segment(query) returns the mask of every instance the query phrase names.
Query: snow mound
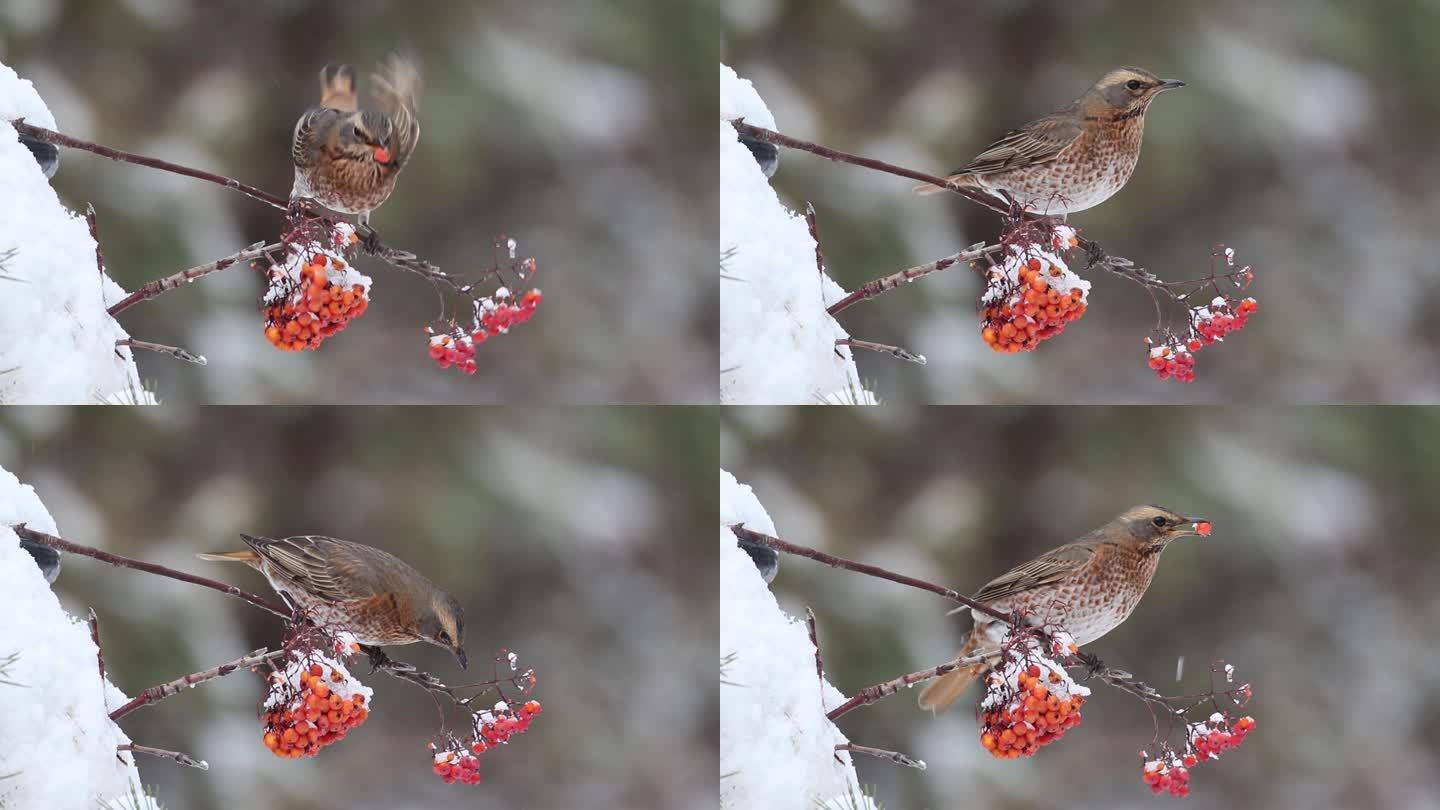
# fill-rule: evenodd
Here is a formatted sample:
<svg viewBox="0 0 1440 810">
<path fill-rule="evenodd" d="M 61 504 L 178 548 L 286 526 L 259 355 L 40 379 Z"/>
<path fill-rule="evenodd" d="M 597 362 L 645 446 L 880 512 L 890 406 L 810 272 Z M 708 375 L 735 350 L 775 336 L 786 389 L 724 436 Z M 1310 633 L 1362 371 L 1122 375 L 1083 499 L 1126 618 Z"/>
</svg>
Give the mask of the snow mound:
<svg viewBox="0 0 1440 810">
<path fill-rule="evenodd" d="M 720 629 L 721 681 L 721 807 L 725 810 L 814 810 L 818 807 L 866 810 L 874 805 L 862 795 L 852 764 L 836 760 L 834 747 L 848 741 L 824 713 L 846 699 L 840 692 L 816 675 L 814 653 L 805 624 L 783 613 L 748 554 L 739 548 L 729 527 L 739 522 L 754 530 L 774 535 L 775 526 L 750 488 L 722 469 L 720 485 L 721 624 Z"/>
<path fill-rule="evenodd" d="M 130 740 L 107 715 L 128 700 L 127 696 L 98 674 L 96 649 L 85 622 L 67 614 L 10 526 L 24 521 L 36 530 L 56 534 L 56 524 L 31 487 L 21 484 L 14 475 L 0 467 L 0 590 L 6 600 L 0 621 L 0 737 L 0 808 L 74 808 L 123 807 L 132 810 L 159 810 L 145 794 L 131 753 L 116 754 L 116 747 Z"/>
<path fill-rule="evenodd" d="M 129 336 L 105 310 L 126 295 L 124 290 L 96 270 L 95 244 L 84 218 L 63 207 L 32 154 L 12 127 L 0 124 L 0 404 L 93 404 L 102 402 L 153 403 L 153 398 L 144 392 L 129 348 L 116 349 L 116 342 Z M 0 62 L 0 119 L 26 118 L 28 123 L 55 129 L 54 118 L 29 81 L 23 80 L 9 67 Z"/>
<path fill-rule="evenodd" d="M 873 404 L 875 398 L 862 387 L 849 347 L 835 347 L 835 341 L 849 336 L 825 310 L 846 292 L 816 267 L 815 246 L 804 217 L 785 208 L 748 148 L 740 142 L 730 121 L 740 117 L 757 126 L 775 128 L 774 118 L 752 85 L 722 63 L 720 81 L 721 401 L 728 404 Z"/>
</svg>

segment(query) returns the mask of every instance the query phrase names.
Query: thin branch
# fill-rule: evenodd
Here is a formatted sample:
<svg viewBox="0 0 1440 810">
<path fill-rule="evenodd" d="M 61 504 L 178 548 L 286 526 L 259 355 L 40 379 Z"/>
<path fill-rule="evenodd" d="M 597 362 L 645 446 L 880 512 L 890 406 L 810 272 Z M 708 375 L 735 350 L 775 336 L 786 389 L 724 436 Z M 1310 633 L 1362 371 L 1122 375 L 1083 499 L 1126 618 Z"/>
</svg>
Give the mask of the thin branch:
<svg viewBox="0 0 1440 810">
<path fill-rule="evenodd" d="M 746 123 L 741 118 L 730 122 L 738 132 L 760 141 L 808 152 L 834 161 L 848 163 L 933 185 L 958 194 L 994 212 L 1009 216 L 1013 213 L 1012 209 L 996 199 L 974 189 L 957 185 L 943 178 L 908 169 L 874 159 L 866 158 L 784 135 L 778 132 Z"/>
<path fill-rule="evenodd" d="M 953 671 L 972 664 L 983 663 L 994 658 L 994 654 L 979 654 L 958 658 L 937 666 L 906 674 L 862 689 L 845 702 L 828 712 L 827 719 L 833 721 L 855 709 L 872 704 L 913 685 L 940 677 Z"/>
<path fill-rule="evenodd" d="M 815 253 L 817 272 L 823 276 L 825 272 L 824 257 L 822 252 L 818 222 L 818 216 L 813 204 L 806 203 L 806 220 L 810 236 L 815 244 Z"/>
<path fill-rule="evenodd" d="M 876 757 L 887 760 L 895 764 L 920 770 L 924 770 L 928 767 L 923 760 L 914 759 L 898 752 L 850 743 L 836 745 L 835 752 L 846 751 Z"/>
<path fill-rule="evenodd" d="M 945 270 L 959 263 L 969 263 L 991 254 L 1002 251 L 1005 247 L 1001 244 L 987 245 L 982 242 L 971 246 L 965 250 L 924 264 L 902 270 L 866 283 L 826 309 L 832 317 L 860 302 L 868 300 L 888 291 L 912 282 L 929 274 Z"/>
<path fill-rule="evenodd" d="M 208 361 L 204 356 L 194 354 L 182 348 L 130 338 L 116 341 L 116 348 L 123 346 L 151 351 L 168 355 L 177 359 L 202 366 L 207 365 Z"/>
<path fill-rule="evenodd" d="M 823 681 L 824 677 L 823 662 L 820 647 L 818 640 L 817 621 L 813 610 L 807 606 L 806 608 L 807 624 L 809 639 L 815 649 L 815 661 L 817 678 Z"/>
<path fill-rule="evenodd" d="M 186 754 L 132 743 L 117 746 L 117 751 L 129 751 L 135 753 L 141 753 L 173 761 L 180 765 L 208 771 L 209 766 L 207 762 L 192 757 Z"/>
<path fill-rule="evenodd" d="M 22 523 L 11 527 L 20 538 L 64 552 L 93 558 L 112 565 L 146 572 L 209 588 L 241 599 L 257 607 L 287 620 L 293 620 L 293 614 L 283 606 L 229 584 L 216 580 L 189 574 L 157 564 L 147 563 L 120 555 L 77 544 L 52 535 L 34 530 Z"/>
<path fill-rule="evenodd" d="M 146 283 L 123 299 L 108 308 L 108 313 L 113 317 L 139 302 L 150 300 L 167 291 L 187 284 L 207 275 L 221 271 L 237 263 L 260 258 L 281 247 L 281 243 L 271 243 L 257 242 L 242 250 L 225 257 L 158 279 Z"/>
<path fill-rule="evenodd" d="M 737 538 L 782 552 L 811 559 L 833 567 L 852 571 L 921 589 L 951 600 L 997 619 L 1008 622 L 1012 619 L 1011 615 L 999 611 L 956 591 L 922 580 L 895 573 L 879 567 L 853 561 L 803 546 L 794 545 L 775 537 L 747 529 L 741 524 L 735 524 L 730 528 Z"/>
<path fill-rule="evenodd" d="M 213 668 L 185 675 L 168 682 L 147 688 L 127 703 L 110 713 L 110 720 L 116 721 L 134 711 L 145 706 L 151 705 L 201 683 L 227 675 L 239 669 L 250 669 L 262 663 L 284 657 L 288 652 L 283 649 L 272 651 L 261 648 L 247 655 Z"/>
<path fill-rule="evenodd" d="M 103 254 L 101 249 L 97 215 L 93 204 L 87 203 L 86 212 L 86 219 L 92 239 L 95 243 L 96 264 L 98 272 L 102 276 L 106 276 Z"/>
<path fill-rule="evenodd" d="M 900 347 L 852 338 L 836 339 L 835 345 L 868 350 L 891 355 L 898 359 L 922 365 L 927 364 L 927 358 L 923 355 L 916 354 Z"/>
<path fill-rule="evenodd" d="M 280 209 L 286 208 L 287 200 L 229 177 L 105 146 L 26 123 L 21 118 L 10 122 L 18 132 L 50 144 L 87 151 L 112 160 L 130 163 L 203 180 L 236 190 L 252 198 Z"/>
<path fill-rule="evenodd" d="M 97 650 L 97 655 L 98 669 L 102 682 L 106 679 L 106 667 L 100 640 L 98 616 L 93 608 L 89 608 L 87 619 L 91 633 L 92 640 L 96 646 Z"/>
</svg>

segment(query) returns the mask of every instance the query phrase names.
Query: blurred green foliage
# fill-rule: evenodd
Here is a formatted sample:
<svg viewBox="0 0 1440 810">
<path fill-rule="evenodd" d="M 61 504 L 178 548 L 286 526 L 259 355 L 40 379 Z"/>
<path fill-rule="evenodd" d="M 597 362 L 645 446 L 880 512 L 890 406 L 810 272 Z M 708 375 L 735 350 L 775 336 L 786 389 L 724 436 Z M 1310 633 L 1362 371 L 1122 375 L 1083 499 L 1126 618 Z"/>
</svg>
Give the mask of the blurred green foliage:
<svg viewBox="0 0 1440 810">
<path fill-rule="evenodd" d="M 0 4 L 0 59 L 34 82 L 65 133 L 212 171 L 282 194 L 291 188 L 288 144 L 296 118 L 318 98 L 318 71 L 329 61 L 357 64 L 363 84 L 371 65 L 395 48 L 413 52 L 424 74 L 420 145 L 391 198 L 371 220 L 390 244 L 415 251 L 453 274 L 488 269 L 493 238 L 506 233 L 538 261 L 545 304 L 535 321 L 480 352 L 477 377 L 437 370 L 426 355 L 423 328 L 441 312 L 436 292 L 425 281 L 364 258 L 359 267 L 376 279 L 374 305 L 339 338 L 304 356 L 281 355 L 264 342 L 255 301 L 263 284 L 240 268 L 134 308 L 121 321 L 138 338 L 187 347 L 212 361 L 202 370 L 156 354 L 139 357 L 141 372 L 164 401 L 250 403 L 556 402 L 714 402 L 718 292 L 710 271 L 717 214 L 712 114 L 717 19 L 714 0 L 661 3 L 632 0 L 581 3 L 498 0 L 452 3 L 130 0 L 123 2 L 43 1 Z M 53 184 L 72 210 L 95 204 L 109 271 L 127 289 L 278 235 L 281 212 L 209 184 L 67 150 Z"/>
<path fill-rule="evenodd" d="M 264 749 L 256 707 L 264 691 L 257 677 L 239 672 L 126 717 L 122 727 L 136 742 L 193 754 L 212 763 L 208 773 L 142 757 L 141 775 L 168 807 L 201 810 L 253 804 L 276 808 L 449 806 L 703 808 L 715 802 L 718 703 L 713 671 L 718 598 L 713 550 L 697 540 L 711 529 L 717 492 L 715 414 L 701 408 L 167 408 L 160 409 L 16 408 L 0 410 L 0 465 L 34 487 L 67 539 L 270 593 L 262 577 L 246 568 L 196 561 L 196 552 L 239 549 L 239 531 L 276 536 L 319 532 L 382 547 L 416 566 L 464 604 L 471 669 L 464 676 L 444 651 L 422 644 L 388 650 L 454 684 L 490 678 L 490 659 L 504 646 L 536 671 L 544 714 L 527 735 L 484 757 L 479 788 L 445 785 L 431 773 L 427 744 L 443 717 L 427 693 L 356 664 L 355 674 L 377 691 L 368 723 L 314 760 L 282 761 Z M 96 609 L 110 678 L 127 694 L 280 642 L 282 625 L 268 614 L 194 586 L 67 555 L 55 588 L 72 616 Z M 443 713 L 452 729 L 464 727 L 464 714 L 451 707 Z"/>
<path fill-rule="evenodd" d="M 1440 656 L 1430 642 L 1440 631 L 1440 555 L 1431 530 L 1440 520 L 1440 417 L 1427 410 L 1396 408 L 910 408 L 894 405 L 879 409 L 726 409 L 722 416 L 721 465 L 754 489 L 784 539 L 971 593 L 1006 570 L 1097 527 L 1133 504 L 1156 503 L 1213 520 L 1214 534 L 1171 545 L 1144 600 L 1125 623 L 1085 649 L 1174 695 L 1206 690 L 1211 662 L 1224 658 L 1253 689 L 1258 731 L 1239 750 L 1194 770 L 1189 806 L 1293 808 L 1408 807 L 1436 793 L 1434 719 L 1440 715 Z M 1080 726 L 1029 761 L 994 761 L 979 745 L 973 688 L 950 713 L 935 719 L 915 706 L 915 693 L 904 693 L 840 720 L 840 730 L 853 741 L 925 759 L 930 769 L 921 772 L 858 756 L 860 782 L 875 783 L 886 808 L 1102 808 L 1151 806 L 1135 752 L 1152 744 L 1152 716 L 1137 700 L 1097 683 Z M 946 617 L 951 605 L 924 592 L 794 558 L 782 558 L 773 591 L 791 616 L 814 608 L 828 678 L 845 693 L 953 658 L 970 626 L 968 617 Z"/>
</svg>

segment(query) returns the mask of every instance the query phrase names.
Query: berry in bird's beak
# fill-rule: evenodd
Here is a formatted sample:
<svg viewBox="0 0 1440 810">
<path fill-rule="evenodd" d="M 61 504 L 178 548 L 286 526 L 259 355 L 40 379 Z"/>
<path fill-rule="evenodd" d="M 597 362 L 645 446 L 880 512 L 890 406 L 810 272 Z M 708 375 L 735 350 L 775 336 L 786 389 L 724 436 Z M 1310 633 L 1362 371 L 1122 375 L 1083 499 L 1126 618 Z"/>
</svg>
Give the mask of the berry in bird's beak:
<svg viewBox="0 0 1440 810">
<path fill-rule="evenodd" d="M 1209 521 L 1196 521 L 1194 524 L 1195 533 L 1203 538 L 1211 535 L 1212 525 Z"/>
<path fill-rule="evenodd" d="M 379 163 L 385 164 L 390 161 L 390 152 L 384 147 L 380 146 L 373 147 L 374 160 Z"/>
</svg>

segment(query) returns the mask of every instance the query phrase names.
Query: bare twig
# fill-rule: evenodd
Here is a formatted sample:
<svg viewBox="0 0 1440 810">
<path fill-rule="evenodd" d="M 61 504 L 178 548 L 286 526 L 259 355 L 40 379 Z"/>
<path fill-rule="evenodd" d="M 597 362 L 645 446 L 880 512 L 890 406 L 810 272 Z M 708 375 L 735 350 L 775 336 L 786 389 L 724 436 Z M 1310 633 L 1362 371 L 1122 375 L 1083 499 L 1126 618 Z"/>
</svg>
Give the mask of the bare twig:
<svg viewBox="0 0 1440 810">
<path fill-rule="evenodd" d="M 746 123 L 741 118 L 730 122 L 738 132 L 760 141 L 808 152 L 834 161 L 848 163 L 933 185 L 956 193 L 988 209 L 1009 217 L 1013 209 L 1000 201 L 974 189 L 957 185 L 943 178 L 908 169 L 874 159 L 866 158 L 784 135 L 778 132 Z"/>
<path fill-rule="evenodd" d="M 836 745 L 835 752 L 846 751 L 853 753 L 862 754 L 887 760 L 895 764 L 920 770 L 924 770 L 928 767 L 923 760 L 914 759 L 898 752 L 850 743 Z"/>
<path fill-rule="evenodd" d="M 817 272 L 823 276 L 825 269 L 823 253 L 821 246 L 817 212 L 812 204 L 807 203 L 806 210 L 806 219 L 810 235 L 815 244 L 815 252 Z"/>
<path fill-rule="evenodd" d="M 987 245 L 982 242 L 971 246 L 965 250 L 924 264 L 902 270 L 866 283 L 827 308 L 827 312 L 833 317 L 857 303 L 868 300 L 888 291 L 912 282 L 929 274 L 942 271 L 960 263 L 969 263 L 1004 249 L 1002 244 Z"/>
<path fill-rule="evenodd" d="M 49 534 L 31 529 L 23 523 L 11 527 L 20 538 L 65 552 L 90 557 L 115 566 L 129 568 L 209 588 L 241 599 L 268 612 L 288 620 L 293 618 L 291 611 L 281 605 L 223 582 L 186 573 L 160 565 L 141 561 L 77 544 Z"/>
<path fill-rule="evenodd" d="M 147 688 L 127 703 L 110 713 L 110 720 L 115 721 L 142 707 L 156 703 L 195 685 L 227 675 L 239 669 L 249 669 L 268 661 L 273 661 L 286 655 L 286 649 L 271 651 L 261 648 L 246 655 L 216 667 L 185 675 L 168 682 Z"/>
<path fill-rule="evenodd" d="M 137 303 L 149 300 L 169 290 L 177 288 L 210 274 L 221 271 L 235 264 L 259 258 L 281 247 L 281 243 L 272 243 L 256 242 L 248 247 L 231 255 L 158 279 L 146 283 L 123 299 L 108 308 L 108 313 L 113 317 Z"/>
<path fill-rule="evenodd" d="M 93 204 L 87 203 L 86 210 L 86 219 L 92 239 L 95 243 L 96 263 L 98 272 L 102 276 L 106 275 L 103 254 L 101 249 L 97 215 Z"/>
<path fill-rule="evenodd" d="M 902 360 L 922 365 L 927 364 L 926 356 L 913 353 L 900 347 L 852 338 L 836 339 L 835 345 L 868 350 L 888 354 Z"/>
<path fill-rule="evenodd" d="M 101 680 L 104 681 L 106 677 L 106 667 L 100 639 L 98 617 L 94 609 L 90 607 L 87 619 L 91 633 L 92 640 L 96 646 L 97 650 L 97 657 L 98 669 Z"/>
<path fill-rule="evenodd" d="M 849 570 L 924 590 L 967 606 L 973 611 L 978 611 L 1003 621 L 1010 621 L 1012 617 L 956 591 L 922 580 L 892 572 L 880 567 L 853 561 L 803 546 L 792 544 L 775 537 L 747 529 L 741 524 L 734 524 L 730 529 L 738 538 L 782 552 L 811 559 L 833 567 Z"/>
<path fill-rule="evenodd" d="M 806 608 L 807 624 L 809 638 L 815 649 L 815 661 L 817 676 L 820 680 L 824 680 L 823 662 L 820 647 L 818 640 L 817 621 L 813 610 L 807 606 Z"/>
<path fill-rule="evenodd" d="M 55 145 L 87 151 L 112 160 L 130 163 L 203 180 L 236 190 L 257 200 L 281 209 L 286 208 L 287 200 L 229 177 L 109 147 L 63 134 L 59 132 L 25 123 L 21 118 L 11 122 L 16 130 L 35 139 Z"/>
<path fill-rule="evenodd" d="M 116 341 L 117 348 L 123 346 L 166 354 L 177 359 L 199 365 L 206 365 L 209 361 L 203 356 L 194 354 L 181 348 L 130 338 Z"/>
<path fill-rule="evenodd" d="M 186 754 L 132 743 L 117 746 L 117 751 L 129 751 L 135 753 L 141 753 L 173 761 L 180 765 L 208 771 L 209 766 L 207 762 L 196 759 Z"/>
<path fill-rule="evenodd" d="M 855 709 L 872 704 L 911 686 L 942 676 L 962 667 L 984 662 L 995 656 L 980 654 L 955 659 L 940 665 L 922 670 L 905 674 L 860 690 L 844 703 L 827 712 L 827 719 L 833 721 Z"/>
</svg>

